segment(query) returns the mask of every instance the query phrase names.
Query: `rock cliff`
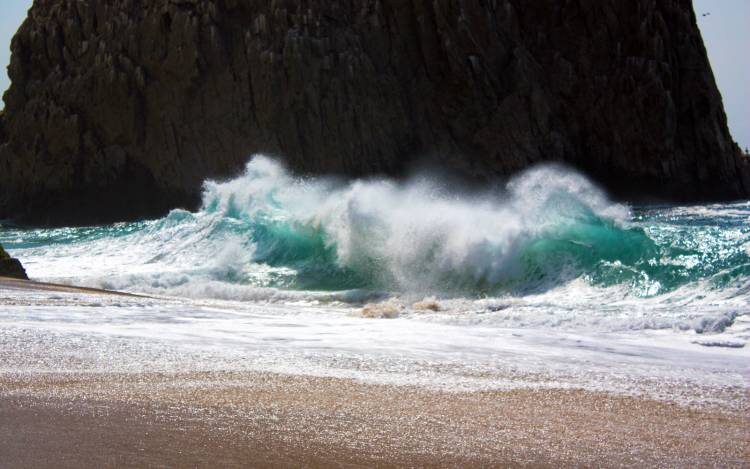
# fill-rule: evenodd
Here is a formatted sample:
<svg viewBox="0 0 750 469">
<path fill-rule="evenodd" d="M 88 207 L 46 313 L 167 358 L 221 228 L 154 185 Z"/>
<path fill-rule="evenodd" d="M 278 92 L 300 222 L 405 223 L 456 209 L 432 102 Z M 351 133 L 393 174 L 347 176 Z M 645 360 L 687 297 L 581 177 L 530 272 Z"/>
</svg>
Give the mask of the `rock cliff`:
<svg viewBox="0 0 750 469">
<path fill-rule="evenodd" d="M 154 216 L 176 206 L 195 207 L 203 179 L 229 177 L 256 151 L 280 156 L 296 171 L 352 175 L 399 174 L 416 162 L 426 161 L 474 178 L 493 180 L 541 161 L 564 161 L 586 172 L 618 195 L 688 200 L 741 198 L 750 194 L 750 168 L 728 132 L 722 102 L 713 77 L 690 0 L 37 0 L 12 42 L 11 81 L 0 120 L 0 217 L 43 223 L 85 223 Z"/>
<path fill-rule="evenodd" d="M 27 275 L 19 260 L 10 257 L 10 255 L 0 246 L 0 277 L 7 277 L 21 279 L 28 279 Z"/>
</svg>

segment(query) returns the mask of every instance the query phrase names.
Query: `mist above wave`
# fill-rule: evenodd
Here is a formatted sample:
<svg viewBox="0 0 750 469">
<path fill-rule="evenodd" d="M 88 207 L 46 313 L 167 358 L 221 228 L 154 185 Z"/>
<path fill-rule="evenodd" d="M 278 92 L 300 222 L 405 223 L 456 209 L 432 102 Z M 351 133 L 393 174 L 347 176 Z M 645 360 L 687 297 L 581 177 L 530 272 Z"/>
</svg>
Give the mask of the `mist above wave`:
<svg viewBox="0 0 750 469">
<path fill-rule="evenodd" d="M 550 280 L 575 267 L 577 251 L 595 249 L 597 260 L 627 257 L 626 250 L 637 251 L 653 249 L 654 245 L 640 230 L 623 227 L 630 215 L 627 207 L 609 202 L 600 190 L 576 173 L 559 167 L 547 166 L 535 168 L 512 180 L 504 191 L 469 195 L 456 194 L 442 187 L 439 181 L 419 177 L 403 183 L 383 179 L 361 180 L 346 183 L 322 178 L 294 178 L 275 161 L 257 155 L 248 165 L 243 176 L 227 182 L 206 183 L 203 212 L 238 221 L 247 227 L 252 240 L 254 261 L 270 265 L 293 268 L 301 285 L 312 287 L 377 287 L 408 291 L 490 291 L 499 287 L 526 287 Z"/>
</svg>

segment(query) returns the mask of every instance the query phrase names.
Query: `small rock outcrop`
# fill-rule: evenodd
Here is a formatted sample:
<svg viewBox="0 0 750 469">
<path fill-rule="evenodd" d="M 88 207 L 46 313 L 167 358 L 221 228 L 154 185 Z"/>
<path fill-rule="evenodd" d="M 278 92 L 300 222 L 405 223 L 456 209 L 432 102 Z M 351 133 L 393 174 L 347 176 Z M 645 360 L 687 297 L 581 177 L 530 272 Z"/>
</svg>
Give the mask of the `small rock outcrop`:
<svg viewBox="0 0 750 469">
<path fill-rule="evenodd" d="M 21 263 L 17 259 L 11 258 L 9 254 L 0 245 L 0 277 L 6 277 L 26 280 L 28 277 Z"/>
<path fill-rule="evenodd" d="M 192 208 L 198 204 L 203 180 L 236 175 L 252 153 L 263 152 L 281 157 L 297 172 L 353 175 L 402 174 L 412 165 L 428 162 L 478 180 L 494 180 L 542 161 L 563 161 L 586 172 L 619 196 L 692 200 L 742 198 L 750 194 L 750 166 L 732 139 L 690 0 L 491 0 L 36 0 L 12 42 L 11 87 L 4 96 L 5 109 L 0 116 L 0 217 L 49 224 L 89 223 L 157 216 L 176 206 Z"/>
</svg>

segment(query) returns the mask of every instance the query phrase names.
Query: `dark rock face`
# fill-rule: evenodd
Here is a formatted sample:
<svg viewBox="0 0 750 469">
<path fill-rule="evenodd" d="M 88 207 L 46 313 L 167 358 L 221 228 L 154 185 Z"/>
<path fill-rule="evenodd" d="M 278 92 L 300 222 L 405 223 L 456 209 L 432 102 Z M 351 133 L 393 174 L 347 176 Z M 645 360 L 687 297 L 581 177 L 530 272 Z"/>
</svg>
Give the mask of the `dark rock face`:
<svg viewBox="0 0 750 469">
<path fill-rule="evenodd" d="M 6 109 L 0 117 L 0 216 L 42 223 L 88 223 L 158 215 L 175 206 L 196 207 L 204 179 L 228 177 L 239 171 L 250 155 L 259 151 L 282 157 L 295 171 L 352 175 L 400 174 L 416 161 L 426 161 L 475 178 L 493 180 L 542 161 L 563 161 L 583 170 L 619 195 L 687 200 L 743 198 L 750 194 L 750 167 L 729 135 L 722 104 L 696 23 L 691 0 L 148 0 L 37 0 L 12 43 L 11 87 L 4 97 Z"/>
<path fill-rule="evenodd" d="M 18 260 L 10 257 L 4 249 L 0 245 L 0 277 L 7 277 L 21 279 L 28 279 L 27 275 L 24 268 Z"/>
</svg>

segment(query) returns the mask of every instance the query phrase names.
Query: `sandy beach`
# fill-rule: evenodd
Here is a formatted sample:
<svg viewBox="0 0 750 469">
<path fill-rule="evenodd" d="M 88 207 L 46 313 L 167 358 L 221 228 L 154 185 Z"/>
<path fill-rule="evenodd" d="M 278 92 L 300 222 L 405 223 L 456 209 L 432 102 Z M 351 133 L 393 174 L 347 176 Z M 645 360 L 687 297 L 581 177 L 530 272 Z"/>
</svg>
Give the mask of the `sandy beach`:
<svg viewBox="0 0 750 469">
<path fill-rule="evenodd" d="M 48 352 L 27 348 L 15 353 L 5 338 L 7 362 L 0 367 L 0 447 L 3 467 L 431 467 L 500 466 L 559 467 L 559 466 L 745 467 L 750 464 L 750 415 L 746 388 L 719 401 L 733 405 L 680 405 L 669 401 L 576 389 L 539 388 L 500 391 L 445 391 L 422 387 L 373 384 L 354 380 L 261 372 L 102 372 L 83 361 L 65 372 L 35 370 L 23 360 L 49 361 L 67 366 L 70 357 L 58 362 L 53 348 Z M 114 293 L 31 282 L 0 280 L 8 305 L 14 291 L 83 293 L 96 296 Z M 39 357 L 28 358 L 29 349 Z"/>
</svg>

